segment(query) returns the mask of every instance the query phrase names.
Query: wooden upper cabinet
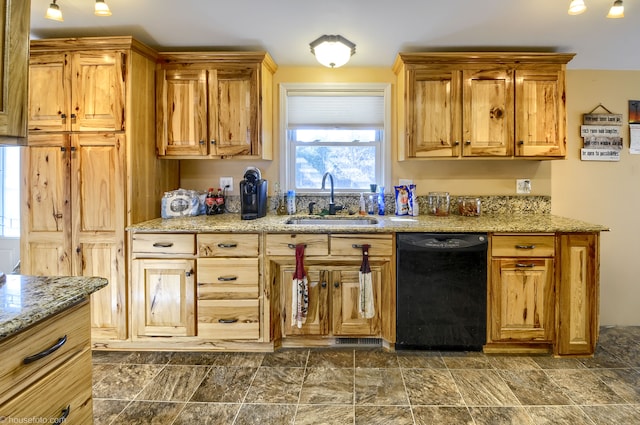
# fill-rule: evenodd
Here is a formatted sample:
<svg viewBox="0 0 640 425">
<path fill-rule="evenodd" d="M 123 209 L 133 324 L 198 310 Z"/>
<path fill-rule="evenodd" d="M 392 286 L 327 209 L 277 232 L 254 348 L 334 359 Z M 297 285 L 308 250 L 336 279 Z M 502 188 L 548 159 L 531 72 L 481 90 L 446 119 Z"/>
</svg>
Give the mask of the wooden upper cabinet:
<svg viewBox="0 0 640 425">
<path fill-rule="evenodd" d="M 463 53 L 444 52 L 440 53 L 400 53 L 393 68 L 397 76 L 399 137 L 398 146 L 398 159 L 450 157 L 517 157 L 539 159 L 564 157 L 566 149 L 565 67 L 574 54 L 487 52 Z"/>
<path fill-rule="evenodd" d="M 494 69 L 463 70 L 463 156 L 510 156 L 513 152 L 513 136 L 514 100 L 512 73 L 510 69 L 503 67 L 498 67 Z"/>
<path fill-rule="evenodd" d="M 275 70 L 275 65 L 267 53 L 212 53 L 168 53 L 160 55 L 157 71 L 157 138 L 158 155 L 170 158 L 272 158 L 272 75 Z"/>
<path fill-rule="evenodd" d="M 30 132 L 89 131 L 123 131 L 125 126 L 125 75 L 126 54 L 122 51 L 99 51 L 31 53 L 29 76 L 29 87 L 28 126 Z M 41 96 L 45 91 L 48 96 Z"/>
<path fill-rule="evenodd" d="M 16 144 L 21 145 L 26 144 L 27 128 L 26 116 L 27 104 L 27 84 L 29 48 L 30 1 L 20 0 L 0 0 L 0 19 L 3 28 L 0 34 L 0 59 L 2 63 L 0 67 L 0 144 Z"/>
<path fill-rule="evenodd" d="M 564 157 L 566 153 L 566 128 L 565 71 L 557 66 L 540 66 L 530 69 L 519 69 L 515 70 L 516 92 L 516 113 L 515 152 L 516 156 L 531 157 L 541 156 Z"/>
<path fill-rule="evenodd" d="M 446 157 L 458 156 L 460 152 L 461 132 L 461 88 L 460 71 L 451 69 L 412 69 L 409 73 L 407 93 L 408 103 L 414 105 L 415 114 L 407 114 L 407 131 L 406 136 L 411 147 L 411 156 Z"/>
</svg>

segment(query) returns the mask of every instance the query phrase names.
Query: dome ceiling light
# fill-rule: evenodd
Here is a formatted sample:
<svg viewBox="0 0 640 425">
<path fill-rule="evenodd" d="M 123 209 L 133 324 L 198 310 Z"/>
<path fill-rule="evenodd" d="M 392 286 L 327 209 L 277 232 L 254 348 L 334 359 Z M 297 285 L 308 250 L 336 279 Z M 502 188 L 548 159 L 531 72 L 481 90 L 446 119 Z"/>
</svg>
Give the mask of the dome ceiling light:
<svg viewBox="0 0 640 425">
<path fill-rule="evenodd" d="M 355 54 L 355 44 L 340 35 L 324 35 L 310 43 L 311 53 L 314 54 L 319 63 L 327 67 L 336 68 L 341 66 L 347 63 L 352 55 Z"/>
</svg>

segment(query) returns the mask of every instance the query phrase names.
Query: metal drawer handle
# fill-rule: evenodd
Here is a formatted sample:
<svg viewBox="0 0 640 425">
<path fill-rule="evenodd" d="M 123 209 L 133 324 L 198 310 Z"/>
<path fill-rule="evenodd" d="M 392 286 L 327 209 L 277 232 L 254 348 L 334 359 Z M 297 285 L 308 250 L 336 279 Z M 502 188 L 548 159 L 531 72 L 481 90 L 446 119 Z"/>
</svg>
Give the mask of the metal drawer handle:
<svg viewBox="0 0 640 425">
<path fill-rule="evenodd" d="M 238 321 L 237 317 L 236 319 L 219 319 L 218 322 L 224 324 L 230 324 L 238 322 Z"/>
<path fill-rule="evenodd" d="M 61 347 L 67 342 L 67 335 L 62 336 L 53 346 L 38 353 L 24 358 L 23 360 L 23 364 L 28 364 L 34 362 L 51 354 L 56 351 Z"/>
<path fill-rule="evenodd" d="M 535 265 L 534 263 L 526 264 L 520 263 L 516 263 L 516 267 L 519 268 L 531 268 L 535 267 Z"/>
<path fill-rule="evenodd" d="M 219 243 L 217 246 L 220 248 L 235 248 L 237 247 L 237 243 Z"/>
<path fill-rule="evenodd" d="M 530 245 L 515 245 L 515 248 L 518 249 L 535 249 L 536 245 L 532 245 L 534 244 Z"/>
<path fill-rule="evenodd" d="M 222 282 L 235 281 L 237 280 L 237 276 L 219 276 L 217 279 Z"/>
<path fill-rule="evenodd" d="M 164 248 L 168 248 L 173 246 L 173 243 L 171 242 L 157 242 L 153 244 L 153 247 Z"/>
<path fill-rule="evenodd" d="M 62 410 L 61 415 L 58 419 L 53 422 L 53 423 L 57 424 L 61 424 L 65 423 L 70 413 L 71 407 L 69 404 L 65 409 Z"/>
<path fill-rule="evenodd" d="M 287 248 L 294 249 L 296 248 L 296 244 L 288 244 L 287 246 L 289 247 Z M 307 245 L 308 244 L 303 244 L 306 249 Z"/>
</svg>

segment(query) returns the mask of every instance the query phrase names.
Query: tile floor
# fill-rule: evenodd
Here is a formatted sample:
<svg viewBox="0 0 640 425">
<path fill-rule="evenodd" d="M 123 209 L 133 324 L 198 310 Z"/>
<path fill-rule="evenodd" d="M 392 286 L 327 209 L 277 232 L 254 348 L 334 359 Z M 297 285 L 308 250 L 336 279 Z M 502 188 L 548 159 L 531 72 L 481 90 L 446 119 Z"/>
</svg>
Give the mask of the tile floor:
<svg viewBox="0 0 640 425">
<path fill-rule="evenodd" d="M 473 353 L 387 351 L 372 348 L 290 349 L 269 353 L 94 352 L 94 415 L 96 425 L 119 424 L 198 425 L 265 424 L 363 424 L 367 425 L 418 424 L 525 424 L 614 425 L 640 424 L 640 327 L 611 327 L 602 329 L 596 356 L 583 359 L 556 359 L 549 356 L 502 356 Z"/>
</svg>

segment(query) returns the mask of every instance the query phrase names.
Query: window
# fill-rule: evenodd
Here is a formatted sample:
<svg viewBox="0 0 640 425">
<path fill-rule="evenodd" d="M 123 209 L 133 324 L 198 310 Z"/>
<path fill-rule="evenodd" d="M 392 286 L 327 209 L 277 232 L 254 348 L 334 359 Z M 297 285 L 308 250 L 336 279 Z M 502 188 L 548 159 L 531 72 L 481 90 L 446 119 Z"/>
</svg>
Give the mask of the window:
<svg viewBox="0 0 640 425">
<path fill-rule="evenodd" d="M 281 179 L 286 182 L 286 187 L 301 192 L 316 192 L 321 190 L 322 177 L 326 171 L 332 174 L 336 191 L 351 192 L 368 191 L 372 182 L 383 187 L 388 176 L 390 149 L 388 125 L 390 113 L 389 102 L 390 85 L 386 84 L 346 84 L 336 85 L 314 84 L 282 84 L 281 89 L 281 111 L 283 134 L 282 165 Z"/>
<path fill-rule="evenodd" d="M 20 171 L 20 147 L 8 146 L 0 146 L 0 237 L 13 237 L 18 238 L 20 235 L 20 197 L 19 193 Z"/>
</svg>

